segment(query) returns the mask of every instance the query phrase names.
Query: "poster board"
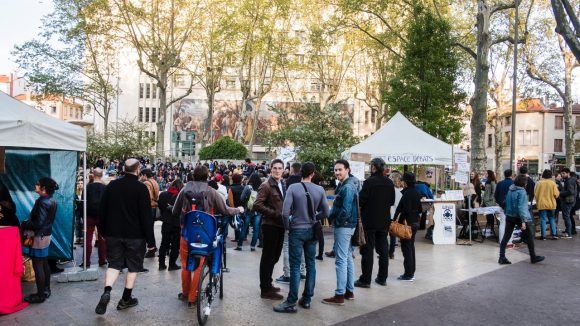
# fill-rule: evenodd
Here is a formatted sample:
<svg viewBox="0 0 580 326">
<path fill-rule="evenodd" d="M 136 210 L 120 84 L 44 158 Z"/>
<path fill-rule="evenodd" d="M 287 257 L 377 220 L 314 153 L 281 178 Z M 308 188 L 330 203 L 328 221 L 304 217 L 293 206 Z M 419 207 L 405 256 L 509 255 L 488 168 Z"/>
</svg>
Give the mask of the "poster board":
<svg viewBox="0 0 580 326">
<path fill-rule="evenodd" d="M 349 161 L 351 173 L 357 178 L 361 181 L 365 179 L 365 162 L 355 161 Z"/>
</svg>

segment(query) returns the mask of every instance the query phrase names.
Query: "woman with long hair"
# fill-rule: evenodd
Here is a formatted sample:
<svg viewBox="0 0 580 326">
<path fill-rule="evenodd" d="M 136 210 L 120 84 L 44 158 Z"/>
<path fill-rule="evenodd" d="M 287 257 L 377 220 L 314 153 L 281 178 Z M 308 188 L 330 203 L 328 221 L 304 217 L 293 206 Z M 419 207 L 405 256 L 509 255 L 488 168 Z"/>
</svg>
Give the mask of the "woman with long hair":
<svg viewBox="0 0 580 326">
<path fill-rule="evenodd" d="M 495 191 L 496 187 L 496 180 L 495 173 L 490 170 L 486 170 L 486 180 L 482 202 L 484 207 L 488 207 L 497 206 L 494 196 Z M 495 219 L 494 214 L 487 214 L 486 217 L 488 226 L 489 224 L 492 229 L 494 228 L 494 221 Z"/>
<path fill-rule="evenodd" d="M 250 208 L 249 206 L 253 206 L 253 202 L 256 198 L 258 189 L 262 183 L 261 175 L 257 172 L 255 172 L 250 175 L 247 186 L 244 189 L 241 195 L 241 200 L 244 206 L 245 212 L 245 221 L 244 228 L 241 235 L 240 234 L 241 240 L 245 238 L 249 230 L 250 223 L 253 227 L 252 239 L 250 245 L 251 251 L 255 251 L 256 244 L 260 233 L 261 215 L 257 212 L 253 210 L 253 207 Z M 241 251 L 241 246 L 239 243 L 238 247 Z"/>
<path fill-rule="evenodd" d="M 32 259 L 33 267 L 35 274 L 37 293 L 25 297 L 24 301 L 31 303 L 42 303 L 51 295 L 50 284 L 50 277 L 51 273 L 49 264 L 47 259 L 51 237 L 52 224 L 56 215 L 57 205 L 53 197 L 54 192 L 58 189 L 57 183 L 52 179 L 48 177 L 44 177 L 39 179 L 35 185 L 35 191 L 39 196 L 32 209 L 29 219 L 21 224 L 26 236 L 33 238 L 32 246 L 30 248 L 30 256 Z"/>
</svg>

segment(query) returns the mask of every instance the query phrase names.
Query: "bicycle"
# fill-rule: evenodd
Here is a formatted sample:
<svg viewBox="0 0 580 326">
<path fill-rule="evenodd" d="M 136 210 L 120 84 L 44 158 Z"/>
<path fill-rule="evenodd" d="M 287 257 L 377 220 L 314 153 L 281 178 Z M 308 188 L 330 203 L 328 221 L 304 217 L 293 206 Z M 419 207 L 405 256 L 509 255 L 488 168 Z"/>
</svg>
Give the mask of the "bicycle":
<svg viewBox="0 0 580 326">
<path fill-rule="evenodd" d="M 184 239 L 188 242 L 189 246 L 187 269 L 191 271 L 195 271 L 195 260 L 205 256 L 202 266 L 199 270 L 200 276 L 197 291 L 197 318 L 200 325 L 205 325 L 211 312 L 212 305 L 218 296 L 220 300 L 223 299 L 223 278 L 222 273 L 227 272 L 226 261 L 226 251 L 224 237 L 224 231 L 228 221 L 228 217 L 216 216 L 200 211 L 191 211 L 184 216 Z"/>
</svg>

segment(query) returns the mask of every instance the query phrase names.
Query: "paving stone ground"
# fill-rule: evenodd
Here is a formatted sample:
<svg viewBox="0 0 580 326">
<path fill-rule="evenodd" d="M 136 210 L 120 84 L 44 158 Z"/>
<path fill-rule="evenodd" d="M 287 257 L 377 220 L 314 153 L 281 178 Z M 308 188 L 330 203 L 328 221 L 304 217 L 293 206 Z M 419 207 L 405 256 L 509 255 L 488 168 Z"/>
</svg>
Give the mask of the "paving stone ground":
<svg viewBox="0 0 580 326">
<path fill-rule="evenodd" d="M 328 325 L 344 322 L 356 325 L 384 325 L 388 324 L 441 325 L 497 325 L 518 323 L 524 325 L 546 325 L 579 324 L 578 319 L 580 258 L 578 254 L 580 240 L 537 241 L 538 252 L 547 256 L 545 263 L 531 266 L 525 248 L 508 251 L 508 257 L 515 263 L 509 267 L 497 265 L 498 245 L 493 240 L 468 246 L 451 245 L 437 246 L 423 239 L 423 233 L 419 232 L 417 238 L 417 280 L 413 283 L 399 282 L 395 278 L 403 272 L 402 256 L 398 247 L 395 259 L 390 261 L 388 287 L 382 287 L 374 283 L 370 289 L 355 289 L 356 299 L 341 307 L 324 305 L 320 301 L 334 293 L 336 279 L 333 259 L 326 258 L 317 262 L 317 281 L 311 310 L 299 309 L 297 314 L 279 314 L 272 311 L 273 302 L 259 298 L 258 268 L 261 251 L 250 252 L 247 244 L 242 252 L 234 251 L 232 243 L 228 242 L 228 266 L 232 272 L 225 274 L 225 295 L 222 301 L 218 301 L 209 318 L 208 325 Z M 94 310 L 103 288 L 104 267 L 99 269 L 99 280 L 91 282 L 59 283 L 53 278 L 51 298 L 42 304 L 31 306 L 17 313 L 0 317 L 0 326 L 11 325 L 197 325 L 195 311 L 176 299 L 180 289 L 180 272 L 157 271 L 157 258 L 146 259 L 145 266 L 150 269 L 149 273 L 139 274 L 133 293 L 140 301 L 137 307 L 121 311 L 115 309 L 123 288 L 123 277 L 115 284 L 109 309 L 104 316 L 95 315 Z M 332 245 L 332 232 L 327 228 L 325 237 L 327 251 Z M 23 283 L 24 294 L 35 291 L 33 283 Z M 360 256 L 358 252 L 355 261 L 356 276 L 360 276 Z M 282 275 L 282 260 L 275 268 L 274 278 Z M 287 296 L 288 286 L 281 284 L 282 294 Z M 82 248 L 78 247 L 75 254 L 78 261 L 81 256 Z M 160 241 L 160 225 L 156 224 L 157 241 Z M 92 261 L 96 264 L 96 250 Z"/>
</svg>

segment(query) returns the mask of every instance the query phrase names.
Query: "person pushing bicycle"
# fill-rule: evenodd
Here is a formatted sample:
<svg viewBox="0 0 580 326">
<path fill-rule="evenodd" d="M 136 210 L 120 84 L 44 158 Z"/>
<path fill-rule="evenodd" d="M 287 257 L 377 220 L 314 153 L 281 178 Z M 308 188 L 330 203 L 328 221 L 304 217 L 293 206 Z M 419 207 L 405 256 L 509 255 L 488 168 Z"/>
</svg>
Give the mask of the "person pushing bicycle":
<svg viewBox="0 0 580 326">
<path fill-rule="evenodd" d="M 217 214 L 227 216 L 231 216 L 244 213 L 244 208 L 240 207 L 232 208 L 227 206 L 225 202 L 215 189 L 209 187 L 207 181 L 209 172 L 206 166 L 202 165 L 196 167 L 193 172 L 187 175 L 187 182 L 183 189 L 179 193 L 172 211 L 173 216 L 179 216 L 181 220 L 184 215 L 193 210 L 199 210 L 213 215 Z M 180 255 L 182 271 L 181 273 L 182 287 L 182 292 L 178 294 L 178 299 L 184 301 L 188 300 L 188 307 L 193 308 L 197 298 L 197 288 L 200 275 L 200 268 L 203 264 L 204 257 L 200 258 L 192 277 L 192 272 L 187 269 L 188 247 L 188 243 L 182 236 L 180 240 Z"/>
</svg>

